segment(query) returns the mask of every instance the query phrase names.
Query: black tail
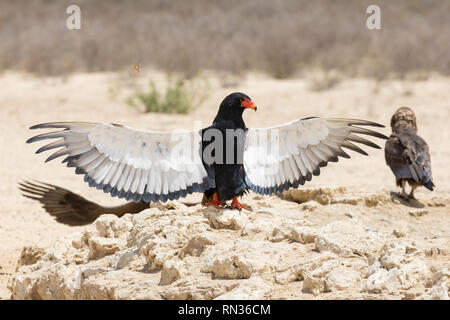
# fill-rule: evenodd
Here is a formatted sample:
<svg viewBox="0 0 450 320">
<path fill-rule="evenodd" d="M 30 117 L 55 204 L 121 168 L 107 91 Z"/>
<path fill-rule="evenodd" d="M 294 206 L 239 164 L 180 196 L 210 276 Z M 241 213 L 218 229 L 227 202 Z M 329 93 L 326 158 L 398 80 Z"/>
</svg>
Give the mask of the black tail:
<svg viewBox="0 0 450 320">
<path fill-rule="evenodd" d="M 423 187 L 424 186 L 431 191 L 433 191 L 434 183 L 430 180 L 426 181 L 428 182 L 423 183 Z"/>
</svg>

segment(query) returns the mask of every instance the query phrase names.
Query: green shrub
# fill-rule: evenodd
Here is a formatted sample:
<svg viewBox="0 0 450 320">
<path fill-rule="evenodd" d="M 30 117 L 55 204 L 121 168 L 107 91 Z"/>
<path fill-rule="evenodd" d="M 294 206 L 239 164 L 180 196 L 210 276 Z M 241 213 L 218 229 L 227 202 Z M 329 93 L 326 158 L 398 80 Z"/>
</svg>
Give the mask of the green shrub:
<svg viewBox="0 0 450 320">
<path fill-rule="evenodd" d="M 187 113 L 206 98 L 206 89 L 202 94 L 202 87 L 199 88 L 194 85 L 195 80 L 187 81 L 180 78 L 173 78 L 169 76 L 167 82 L 167 86 L 164 93 L 159 90 L 154 81 L 150 81 L 149 85 L 150 87 L 148 91 L 138 91 L 134 94 L 128 97 L 126 101 L 128 105 L 138 108 L 143 112 L 172 113 L 184 114 Z"/>
</svg>

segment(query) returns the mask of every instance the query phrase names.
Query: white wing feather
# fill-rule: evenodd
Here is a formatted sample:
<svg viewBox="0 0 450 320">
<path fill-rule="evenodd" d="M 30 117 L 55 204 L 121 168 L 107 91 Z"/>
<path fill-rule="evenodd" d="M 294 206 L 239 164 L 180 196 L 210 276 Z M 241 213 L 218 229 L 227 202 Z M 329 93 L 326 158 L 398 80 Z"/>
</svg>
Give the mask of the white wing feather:
<svg viewBox="0 0 450 320">
<path fill-rule="evenodd" d="M 48 161 L 63 155 L 68 155 L 64 161 L 70 167 L 76 167 L 76 172 L 85 175 L 85 180 L 92 186 L 110 193 L 114 196 L 122 197 L 136 201 L 163 201 L 175 199 L 192 192 L 204 192 L 209 186 L 207 173 L 199 156 L 200 140 L 200 131 L 174 133 L 138 130 L 130 127 L 105 123 L 85 123 L 58 122 L 41 124 L 31 127 L 31 129 L 46 128 L 61 128 L 65 130 L 54 132 L 46 133 L 30 138 L 27 143 L 48 139 L 63 138 L 39 149 L 37 153 L 56 148 L 62 148 L 49 157 Z M 180 141 L 184 144 L 180 149 Z M 187 151 L 180 154 L 180 150 Z"/>
<path fill-rule="evenodd" d="M 320 167 L 326 166 L 329 161 L 337 162 L 339 157 L 351 158 L 348 154 L 343 151 L 342 147 L 367 155 L 365 151 L 349 141 L 361 143 L 374 148 L 381 148 L 372 142 L 352 133 L 365 134 L 384 139 L 388 137 L 375 131 L 355 126 L 362 125 L 384 127 L 376 123 L 362 120 L 348 119 L 307 118 L 290 122 L 279 126 L 253 129 L 248 130 L 244 155 L 244 166 L 247 177 L 247 183 L 254 192 L 262 194 L 271 194 L 285 190 L 291 187 L 296 187 L 312 179 L 312 175 L 320 175 Z"/>
</svg>

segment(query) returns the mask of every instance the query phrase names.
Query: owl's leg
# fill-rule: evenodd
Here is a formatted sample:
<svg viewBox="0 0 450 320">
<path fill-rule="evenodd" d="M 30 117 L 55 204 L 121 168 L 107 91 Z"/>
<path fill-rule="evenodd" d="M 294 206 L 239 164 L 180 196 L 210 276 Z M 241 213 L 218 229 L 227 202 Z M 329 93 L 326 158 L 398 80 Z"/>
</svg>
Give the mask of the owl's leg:
<svg viewBox="0 0 450 320">
<path fill-rule="evenodd" d="M 408 194 L 407 196 L 405 189 L 406 184 L 406 180 L 401 180 L 402 194 L 401 192 L 402 198 L 403 196 L 406 200 L 408 198 Z"/>
<path fill-rule="evenodd" d="M 418 186 L 412 185 L 411 186 L 411 191 L 408 196 L 409 199 L 411 199 L 415 200 L 414 193 L 414 192 L 417 187 Z"/>
</svg>

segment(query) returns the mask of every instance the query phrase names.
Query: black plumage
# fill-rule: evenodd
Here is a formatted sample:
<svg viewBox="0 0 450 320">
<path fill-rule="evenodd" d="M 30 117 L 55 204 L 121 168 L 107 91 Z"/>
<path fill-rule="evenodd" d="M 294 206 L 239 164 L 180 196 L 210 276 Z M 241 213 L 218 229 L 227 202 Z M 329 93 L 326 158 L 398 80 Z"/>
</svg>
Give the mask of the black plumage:
<svg viewBox="0 0 450 320">
<path fill-rule="evenodd" d="M 432 179 L 431 163 L 428 144 L 421 137 L 417 135 L 417 124 L 415 114 L 410 108 L 402 107 L 396 111 L 391 120 L 392 133 L 386 142 L 385 149 L 385 159 L 388 166 L 390 167 L 396 178 L 396 184 L 402 188 L 402 195 L 410 198 L 414 198 L 414 191 L 418 186 L 423 186 L 432 191 L 434 186 Z M 406 195 L 405 188 L 407 182 L 411 187 L 410 195 Z"/>
<path fill-rule="evenodd" d="M 222 163 L 215 162 L 209 165 L 203 162 L 211 179 L 213 177 L 215 184 L 215 188 L 210 188 L 205 191 L 203 203 L 206 204 L 205 200 L 210 200 L 215 192 L 218 194 L 218 199 L 222 202 L 241 196 L 249 190 L 249 186 L 246 181 L 246 175 L 243 163 L 243 159 L 238 159 L 238 155 L 243 155 L 245 144 L 245 134 L 248 130 L 242 118 L 243 113 L 246 108 L 252 108 L 256 110 L 256 106 L 251 101 L 250 97 L 240 92 L 235 92 L 226 97 L 222 102 L 211 126 L 202 130 L 202 137 L 209 129 L 216 129 L 221 132 L 222 142 Z M 227 130 L 233 133 L 233 155 L 231 163 L 227 163 L 228 150 L 227 149 Z M 210 141 L 202 140 L 202 153 L 209 144 L 214 142 L 214 140 Z M 215 156 L 214 151 L 211 155 Z"/>
</svg>

